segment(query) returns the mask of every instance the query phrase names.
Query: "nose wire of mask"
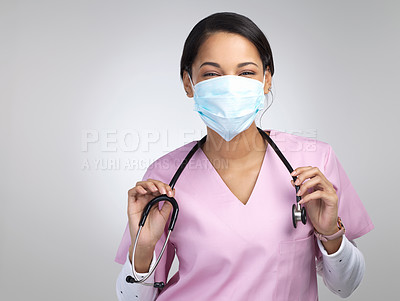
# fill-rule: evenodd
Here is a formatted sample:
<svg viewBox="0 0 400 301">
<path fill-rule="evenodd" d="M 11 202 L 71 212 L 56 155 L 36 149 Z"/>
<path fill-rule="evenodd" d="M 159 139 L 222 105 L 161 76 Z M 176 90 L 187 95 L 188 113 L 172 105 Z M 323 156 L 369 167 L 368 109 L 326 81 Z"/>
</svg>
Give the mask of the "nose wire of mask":
<svg viewBox="0 0 400 301">
<path fill-rule="evenodd" d="M 259 80 L 233 75 L 227 75 L 215 77 L 202 81 L 195 85 L 189 76 L 194 93 L 194 110 L 198 112 L 202 120 L 207 126 L 215 131 L 226 141 L 230 141 L 237 135 L 248 128 L 254 120 L 258 111 L 263 108 L 265 96 L 264 92 L 265 76 L 262 84 Z"/>
<path fill-rule="evenodd" d="M 194 86 L 195 86 L 193 82 L 190 74 L 189 73 L 189 78 L 193 92 L 193 94 L 195 94 L 195 90 Z M 264 72 L 263 79 L 263 88 L 265 85 L 265 76 L 266 72 Z"/>
</svg>

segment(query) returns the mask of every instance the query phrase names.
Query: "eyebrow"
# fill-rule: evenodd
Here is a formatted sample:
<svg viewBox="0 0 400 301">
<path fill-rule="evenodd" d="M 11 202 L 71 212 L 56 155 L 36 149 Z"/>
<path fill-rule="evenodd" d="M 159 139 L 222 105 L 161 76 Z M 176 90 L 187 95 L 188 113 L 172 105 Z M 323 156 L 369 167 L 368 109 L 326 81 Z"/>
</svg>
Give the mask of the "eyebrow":
<svg viewBox="0 0 400 301">
<path fill-rule="evenodd" d="M 212 62 L 205 62 L 201 64 L 200 68 L 205 65 L 210 65 L 218 68 L 222 68 L 221 67 L 218 63 Z M 254 66 L 259 67 L 256 63 L 252 62 L 244 62 L 237 65 L 238 69 L 239 68 L 243 67 L 247 65 L 256 65 Z"/>
</svg>

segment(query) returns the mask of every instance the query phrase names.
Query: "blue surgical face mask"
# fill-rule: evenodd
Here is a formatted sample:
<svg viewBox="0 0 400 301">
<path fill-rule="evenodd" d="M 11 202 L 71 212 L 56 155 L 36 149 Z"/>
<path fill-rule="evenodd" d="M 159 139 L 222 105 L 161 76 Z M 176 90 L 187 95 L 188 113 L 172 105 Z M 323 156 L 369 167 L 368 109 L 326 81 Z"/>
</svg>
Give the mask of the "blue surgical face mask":
<svg viewBox="0 0 400 301">
<path fill-rule="evenodd" d="M 193 83 L 190 77 L 194 93 L 194 110 L 198 112 L 200 116 L 206 125 L 218 133 L 224 140 L 229 141 L 233 139 L 236 135 L 249 128 L 256 116 L 257 112 L 263 108 L 265 98 L 264 91 L 265 75 L 263 84 L 257 80 L 241 76 L 231 75 L 219 76 L 199 82 L 193 88 Z"/>
</svg>

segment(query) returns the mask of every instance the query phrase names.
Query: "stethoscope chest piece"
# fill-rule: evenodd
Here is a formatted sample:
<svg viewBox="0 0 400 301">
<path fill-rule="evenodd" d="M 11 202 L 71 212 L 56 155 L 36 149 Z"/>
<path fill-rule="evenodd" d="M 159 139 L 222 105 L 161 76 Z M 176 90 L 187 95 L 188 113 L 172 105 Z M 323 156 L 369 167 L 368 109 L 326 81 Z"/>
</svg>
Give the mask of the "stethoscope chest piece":
<svg viewBox="0 0 400 301">
<path fill-rule="evenodd" d="M 301 196 L 298 196 L 296 195 L 296 203 L 292 205 L 292 220 L 294 228 L 298 227 L 297 226 L 297 222 L 300 221 L 305 225 L 307 220 L 306 210 L 305 207 L 300 205 L 299 202 L 301 200 Z M 295 185 L 296 194 L 299 191 L 300 187 L 301 186 Z M 295 175 L 293 178 L 293 182 L 294 182 L 298 179 L 297 178 Z"/>
<path fill-rule="evenodd" d="M 304 206 L 302 207 L 298 203 L 292 205 L 292 219 L 294 228 L 298 227 L 297 226 L 297 222 L 300 221 L 304 224 L 306 224 L 307 218 L 306 214 L 306 210 Z"/>
</svg>

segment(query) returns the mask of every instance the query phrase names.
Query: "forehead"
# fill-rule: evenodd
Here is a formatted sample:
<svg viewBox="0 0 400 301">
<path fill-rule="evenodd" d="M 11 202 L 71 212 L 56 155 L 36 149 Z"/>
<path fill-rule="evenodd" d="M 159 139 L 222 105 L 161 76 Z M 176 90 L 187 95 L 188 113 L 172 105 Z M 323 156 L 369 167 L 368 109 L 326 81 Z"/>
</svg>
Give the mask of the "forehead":
<svg viewBox="0 0 400 301">
<path fill-rule="evenodd" d="M 246 38 L 238 34 L 222 32 L 214 33 L 209 36 L 200 47 L 196 58 L 195 62 L 200 63 L 204 61 L 214 61 L 221 64 L 226 63 L 236 63 L 244 61 L 252 61 L 258 63 L 262 62 L 258 51 L 254 44 Z"/>
</svg>

